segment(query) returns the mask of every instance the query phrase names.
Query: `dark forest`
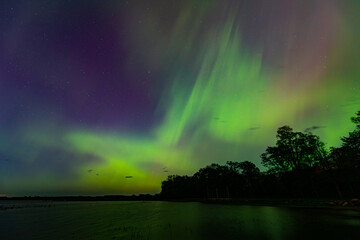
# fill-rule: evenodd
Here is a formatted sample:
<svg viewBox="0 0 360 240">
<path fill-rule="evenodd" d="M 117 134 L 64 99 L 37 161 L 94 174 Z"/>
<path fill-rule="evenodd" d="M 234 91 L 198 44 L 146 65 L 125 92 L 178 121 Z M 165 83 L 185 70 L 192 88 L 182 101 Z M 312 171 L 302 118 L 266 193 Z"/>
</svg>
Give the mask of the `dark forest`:
<svg viewBox="0 0 360 240">
<path fill-rule="evenodd" d="M 214 163 L 198 170 L 193 176 L 182 176 L 174 175 L 168 176 L 167 180 L 162 182 L 161 196 L 166 199 L 213 198 L 249 198 L 254 197 L 277 198 L 350 198 L 360 195 L 360 110 L 351 119 L 356 128 L 346 136 L 342 137 L 340 146 L 327 148 L 318 136 L 310 132 L 296 132 L 289 126 L 284 126 L 279 128 L 276 135 L 277 140 L 275 146 L 269 146 L 261 156 L 262 164 L 268 169 L 262 173 L 255 164 L 248 161 L 237 162 L 229 161 L 224 165 Z"/>
</svg>

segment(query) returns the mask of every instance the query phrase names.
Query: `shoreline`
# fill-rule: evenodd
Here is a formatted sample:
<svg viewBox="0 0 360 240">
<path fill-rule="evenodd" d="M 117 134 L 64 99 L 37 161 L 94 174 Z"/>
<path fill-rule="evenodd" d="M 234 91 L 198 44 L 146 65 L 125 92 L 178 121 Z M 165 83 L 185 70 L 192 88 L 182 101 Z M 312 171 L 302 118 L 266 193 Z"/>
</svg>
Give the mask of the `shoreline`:
<svg viewBox="0 0 360 240">
<path fill-rule="evenodd" d="M 211 198 L 207 199 L 179 199 L 167 200 L 170 202 L 200 202 L 206 204 L 236 205 L 261 206 L 287 207 L 312 208 L 319 208 L 342 209 L 356 210 L 360 211 L 360 199 L 355 198 L 351 199 L 292 199 L 254 198 L 250 198 L 244 199 L 236 198 L 232 199 L 224 198 Z"/>
<path fill-rule="evenodd" d="M 47 204 L 25 206 L 21 205 L 17 206 L 16 204 L 7 206 L 0 206 L 0 210 L 15 209 L 38 207 L 52 207 L 51 202 L 76 202 L 80 201 L 85 202 L 99 201 L 97 202 L 108 201 L 146 201 L 150 202 L 154 201 L 173 202 L 197 202 L 205 204 L 235 205 L 262 206 L 286 207 L 313 208 L 340 209 L 356 210 L 360 212 L 360 199 L 356 198 L 350 199 L 301 199 L 293 198 L 295 199 L 275 198 L 218 198 L 198 199 L 194 198 L 182 199 L 170 199 L 150 198 L 142 199 L 137 197 L 119 196 L 98 196 L 94 197 L 86 196 L 60 196 L 58 197 L 1 197 L 0 202 L 5 201 L 17 202 L 22 201 L 30 202 L 37 201 L 46 203 Z"/>
</svg>

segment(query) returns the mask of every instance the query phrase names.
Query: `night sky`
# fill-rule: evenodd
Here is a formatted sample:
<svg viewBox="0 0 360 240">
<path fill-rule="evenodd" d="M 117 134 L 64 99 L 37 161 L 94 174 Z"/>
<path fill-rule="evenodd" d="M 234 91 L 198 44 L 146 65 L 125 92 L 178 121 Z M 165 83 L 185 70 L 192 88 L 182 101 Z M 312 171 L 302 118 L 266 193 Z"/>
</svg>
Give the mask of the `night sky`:
<svg viewBox="0 0 360 240">
<path fill-rule="evenodd" d="M 354 128 L 349 120 L 360 107 L 360 1 L 356 0 L 181 0 L 98 0 L 77 1 L 63 0 L 2 0 L 0 6 L 0 194 L 10 195 L 123 194 L 155 193 L 160 191 L 161 181 L 171 174 L 191 174 L 210 163 L 224 163 L 228 161 L 252 161 L 260 167 L 260 155 L 269 145 L 273 145 L 277 128 L 286 124 L 298 131 L 310 131 L 319 135 L 328 146 L 338 146 L 341 137 Z"/>
</svg>

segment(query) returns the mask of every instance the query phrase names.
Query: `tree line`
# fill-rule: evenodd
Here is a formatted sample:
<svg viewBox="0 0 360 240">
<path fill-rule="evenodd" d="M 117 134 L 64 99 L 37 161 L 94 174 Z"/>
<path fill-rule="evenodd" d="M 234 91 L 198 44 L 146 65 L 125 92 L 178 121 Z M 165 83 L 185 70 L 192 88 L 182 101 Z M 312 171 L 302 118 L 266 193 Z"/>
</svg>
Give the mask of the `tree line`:
<svg viewBox="0 0 360 240">
<path fill-rule="evenodd" d="M 167 199 L 202 198 L 232 198 L 255 197 L 284 198 L 333 198 L 356 197 L 360 195 L 360 110 L 350 119 L 355 125 L 355 129 L 346 136 L 341 138 L 341 146 L 327 148 L 317 135 L 310 132 L 297 132 L 288 126 L 280 127 L 277 131 L 275 146 L 269 146 L 261 156 L 262 163 L 268 171 L 261 172 L 257 166 L 249 161 L 237 162 L 229 161 L 223 165 L 214 163 L 198 170 L 193 176 L 186 176 L 172 175 L 162 182 L 160 197 Z"/>
</svg>

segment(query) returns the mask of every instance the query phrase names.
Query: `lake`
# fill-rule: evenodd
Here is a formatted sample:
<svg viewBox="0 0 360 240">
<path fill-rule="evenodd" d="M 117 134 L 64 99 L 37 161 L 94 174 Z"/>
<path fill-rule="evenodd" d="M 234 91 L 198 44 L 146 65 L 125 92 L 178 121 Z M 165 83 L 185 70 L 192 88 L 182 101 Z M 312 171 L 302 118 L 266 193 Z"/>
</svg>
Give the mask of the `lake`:
<svg viewBox="0 0 360 240">
<path fill-rule="evenodd" d="M 16 206 L 21 208 L 0 210 L 0 240 L 25 239 L 54 240 L 61 239 L 65 240 L 72 239 L 148 239 L 318 239 L 360 239 L 360 211 L 343 209 L 274 207 L 270 206 L 255 206 L 208 204 L 192 202 L 90 202 L 79 202 L 1 201 L 0 206 Z"/>
</svg>

